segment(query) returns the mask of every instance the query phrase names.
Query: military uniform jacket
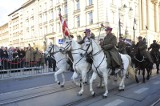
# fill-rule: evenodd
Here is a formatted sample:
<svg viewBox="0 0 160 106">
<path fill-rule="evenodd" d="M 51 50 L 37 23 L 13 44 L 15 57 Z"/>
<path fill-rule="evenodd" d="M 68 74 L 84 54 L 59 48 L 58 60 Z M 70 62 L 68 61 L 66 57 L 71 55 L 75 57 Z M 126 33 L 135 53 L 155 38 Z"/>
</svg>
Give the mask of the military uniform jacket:
<svg viewBox="0 0 160 106">
<path fill-rule="evenodd" d="M 117 48 L 118 46 L 118 51 L 123 54 L 126 54 L 126 46 L 125 42 L 121 41 L 119 42 Z"/>
<path fill-rule="evenodd" d="M 146 52 L 147 46 L 145 42 L 143 41 L 139 41 L 136 45 L 136 46 L 140 52 L 141 55 L 144 55 Z"/>
<path fill-rule="evenodd" d="M 106 53 L 107 59 L 108 67 L 111 67 L 111 65 L 114 67 L 118 66 L 116 65 L 121 65 L 122 63 L 121 64 L 121 59 L 117 49 L 116 48 L 117 40 L 115 35 L 111 33 L 107 34 L 109 35 L 106 35 L 103 41 L 103 43 L 102 47 L 104 51 L 105 55 Z M 114 59 L 114 62 L 111 63 L 111 61 L 113 61 Z"/>
<path fill-rule="evenodd" d="M 159 52 L 160 46 L 160 45 L 156 44 L 158 43 L 153 43 L 153 45 L 152 43 L 148 49 L 153 49 L 150 51 L 155 52 Z"/>
</svg>

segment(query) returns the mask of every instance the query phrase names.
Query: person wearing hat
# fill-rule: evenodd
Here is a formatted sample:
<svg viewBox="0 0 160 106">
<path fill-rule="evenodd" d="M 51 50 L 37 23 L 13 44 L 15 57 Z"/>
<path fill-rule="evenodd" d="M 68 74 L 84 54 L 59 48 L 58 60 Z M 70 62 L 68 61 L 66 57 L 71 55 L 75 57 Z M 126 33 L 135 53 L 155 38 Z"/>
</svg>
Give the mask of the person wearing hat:
<svg viewBox="0 0 160 106">
<path fill-rule="evenodd" d="M 138 37 L 138 41 L 136 45 L 136 46 L 140 52 L 140 54 L 147 58 L 152 64 L 153 62 L 153 61 L 149 53 L 148 51 L 147 53 L 147 49 L 146 51 L 147 47 L 146 43 L 141 36 Z"/>
<path fill-rule="evenodd" d="M 117 39 L 115 35 L 112 33 L 110 32 L 112 32 L 112 28 L 108 27 L 104 30 L 106 31 L 106 35 L 103 41 L 102 50 L 103 48 L 105 55 L 106 53 L 107 59 L 107 65 L 108 67 L 106 68 L 112 69 L 112 71 L 111 75 L 115 75 L 115 69 L 122 69 L 123 67 L 122 60 L 118 51 L 116 48 L 117 43 Z"/>
<path fill-rule="evenodd" d="M 91 29 L 85 29 L 84 34 L 85 32 L 85 35 L 81 41 L 77 43 L 82 44 L 84 43 L 86 38 L 93 38 L 91 37 L 92 35 L 92 34 L 90 30 Z"/>
<path fill-rule="evenodd" d="M 85 29 L 84 34 L 85 32 L 85 35 L 81 41 L 77 43 L 82 44 L 84 43 L 86 39 L 90 38 L 94 39 L 94 35 L 95 34 L 91 33 L 90 29 Z M 86 61 L 91 64 L 93 63 L 93 61 L 89 55 L 86 56 Z"/>
<path fill-rule="evenodd" d="M 160 45 L 158 44 L 157 44 L 156 40 L 153 40 L 153 42 L 148 49 L 149 51 L 151 48 L 151 52 L 150 52 L 152 57 L 154 57 L 155 53 L 156 55 L 157 53 L 160 58 L 160 51 L 159 53 Z"/>
<path fill-rule="evenodd" d="M 123 54 L 124 54 L 128 53 L 126 51 L 126 43 L 124 41 L 123 37 L 120 37 L 119 39 L 118 46 L 117 47 L 119 52 Z"/>
</svg>

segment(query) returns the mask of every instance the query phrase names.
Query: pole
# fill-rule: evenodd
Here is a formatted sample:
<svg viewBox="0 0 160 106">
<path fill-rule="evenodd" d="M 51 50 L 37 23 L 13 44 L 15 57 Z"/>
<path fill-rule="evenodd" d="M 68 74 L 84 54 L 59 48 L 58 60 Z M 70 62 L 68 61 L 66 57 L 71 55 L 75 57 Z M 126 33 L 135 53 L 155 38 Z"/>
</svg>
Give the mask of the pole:
<svg viewBox="0 0 160 106">
<path fill-rule="evenodd" d="M 135 42 L 135 26 L 133 26 L 133 30 L 134 40 Z"/>
<path fill-rule="evenodd" d="M 120 8 L 119 10 L 119 37 L 121 37 L 121 28 L 120 15 Z"/>
</svg>

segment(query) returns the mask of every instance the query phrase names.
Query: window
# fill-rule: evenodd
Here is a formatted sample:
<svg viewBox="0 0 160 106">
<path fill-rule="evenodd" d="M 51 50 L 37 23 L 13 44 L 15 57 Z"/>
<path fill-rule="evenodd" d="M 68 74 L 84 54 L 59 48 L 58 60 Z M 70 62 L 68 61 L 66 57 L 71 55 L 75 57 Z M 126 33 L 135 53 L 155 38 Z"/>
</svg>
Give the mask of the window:
<svg viewBox="0 0 160 106">
<path fill-rule="evenodd" d="M 50 12 L 50 19 L 54 19 L 54 15 L 53 8 Z"/>
<path fill-rule="evenodd" d="M 76 18 L 77 22 L 77 27 L 80 27 L 80 18 L 79 14 Z"/>
<path fill-rule="evenodd" d="M 45 26 L 44 29 L 44 34 L 47 34 L 47 26 Z"/>
<path fill-rule="evenodd" d="M 88 3 L 90 5 L 94 4 L 93 3 L 93 0 L 89 0 Z"/>
<path fill-rule="evenodd" d="M 53 5 L 53 0 L 50 0 L 50 7 L 54 6 Z"/>
<path fill-rule="evenodd" d="M 44 18 L 43 22 L 46 22 L 47 20 L 47 12 L 44 13 Z"/>
<path fill-rule="evenodd" d="M 64 7 L 64 14 L 66 15 L 68 13 L 67 6 L 66 4 Z"/>
<path fill-rule="evenodd" d="M 93 12 L 92 11 L 88 13 L 89 19 L 89 24 L 93 24 Z"/>
<path fill-rule="evenodd" d="M 62 29 L 61 25 L 60 21 L 59 23 L 58 21 L 56 26 L 58 26 L 56 28 L 57 32 L 61 32 L 61 27 Z"/>
<path fill-rule="evenodd" d="M 56 3 L 59 3 L 60 1 L 61 0 L 56 0 Z"/>
<path fill-rule="evenodd" d="M 51 33 L 55 31 L 54 30 L 53 24 L 50 24 L 50 31 Z"/>
<path fill-rule="evenodd" d="M 76 2 L 76 10 L 79 10 L 80 8 L 80 1 L 78 0 Z"/>
</svg>

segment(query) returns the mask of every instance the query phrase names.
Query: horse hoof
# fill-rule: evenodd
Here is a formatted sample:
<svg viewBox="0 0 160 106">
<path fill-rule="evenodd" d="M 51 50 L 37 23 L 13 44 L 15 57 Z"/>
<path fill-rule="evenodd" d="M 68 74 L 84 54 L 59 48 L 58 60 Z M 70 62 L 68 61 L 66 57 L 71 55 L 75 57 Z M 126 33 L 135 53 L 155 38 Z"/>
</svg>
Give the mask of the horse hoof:
<svg viewBox="0 0 160 106">
<path fill-rule="evenodd" d="M 79 86 L 82 87 L 81 82 Z"/>
<path fill-rule="evenodd" d="M 119 89 L 119 91 L 124 91 L 124 89 Z"/>
<path fill-rule="evenodd" d="M 93 92 L 92 97 L 95 97 L 95 93 L 94 94 Z"/>
<path fill-rule="evenodd" d="M 60 82 L 56 83 L 59 85 L 60 85 Z"/>
<path fill-rule="evenodd" d="M 82 96 L 82 94 L 80 93 L 76 94 L 79 96 Z"/>
<path fill-rule="evenodd" d="M 65 85 L 61 85 L 61 88 L 65 87 L 63 86 Z"/>
<path fill-rule="evenodd" d="M 148 77 L 145 79 L 149 80 L 151 78 Z"/>
<path fill-rule="evenodd" d="M 136 80 L 137 83 L 140 83 L 138 82 L 140 81 Z"/>
<path fill-rule="evenodd" d="M 103 95 L 102 98 L 107 98 L 107 96 Z"/>
</svg>

